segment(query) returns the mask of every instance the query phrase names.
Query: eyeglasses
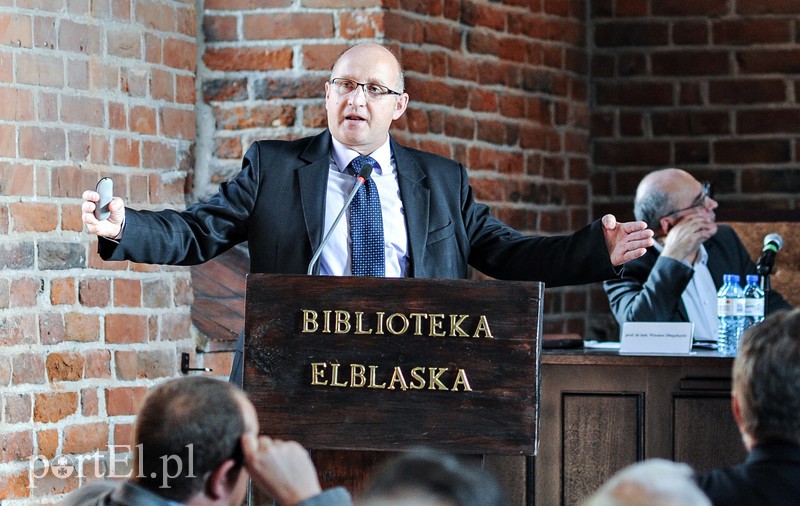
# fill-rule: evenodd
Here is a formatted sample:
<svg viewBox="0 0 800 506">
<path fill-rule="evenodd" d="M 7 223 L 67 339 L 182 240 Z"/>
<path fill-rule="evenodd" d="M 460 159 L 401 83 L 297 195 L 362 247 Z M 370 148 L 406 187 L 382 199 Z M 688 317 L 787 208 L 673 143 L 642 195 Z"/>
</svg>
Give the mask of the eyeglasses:
<svg viewBox="0 0 800 506">
<path fill-rule="evenodd" d="M 359 86 L 363 88 L 366 96 L 372 99 L 378 99 L 387 95 L 401 95 L 401 93 L 393 90 L 385 86 L 375 83 L 360 83 L 351 79 L 339 78 L 334 78 L 329 81 L 339 95 L 344 96 L 354 92 Z"/>
<path fill-rule="evenodd" d="M 664 215 L 664 218 L 673 216 L 685 211 L 699 207 L 705 206 L 707 198 L 713 198 L 713 189 L 711 183 L 707 181 L 702 183 L 702 192 L 698 195 L 690 206 L 677 210 L 671 212 Z"/>
</svg>

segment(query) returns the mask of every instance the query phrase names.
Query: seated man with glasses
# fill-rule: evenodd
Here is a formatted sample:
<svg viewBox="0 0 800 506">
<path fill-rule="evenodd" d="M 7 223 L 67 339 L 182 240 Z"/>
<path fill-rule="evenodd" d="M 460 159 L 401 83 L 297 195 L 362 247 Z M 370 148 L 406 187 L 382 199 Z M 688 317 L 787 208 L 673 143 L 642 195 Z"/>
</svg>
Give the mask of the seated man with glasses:
<svg viewBox="0 0 800 506">
<path fill-rule="evenodd" d="M 645 221 L 654 232 L 655 244 L 644 256 L 626 264 L 622 278 L 605 281 L 604 286 L 612 310 L 618 322 L 694 322 L 694 341 L 717 341 L 717 312 L 716 293 L 721 285 L 724 274 L 756 274 L 756 266 L 745 247 L 733 229 L 715 222 L 715 210 L 719 205 L 713 198 L 710 182 L 701 183 L 685 171 L 673 167 L 653 172 L 644 177 L 637 188 L 634 204 L 634 214 L 637 220 Z M 791 307 L 778 292 L 771 291 L 768 305 L 770 312 Z"/>
</svg>

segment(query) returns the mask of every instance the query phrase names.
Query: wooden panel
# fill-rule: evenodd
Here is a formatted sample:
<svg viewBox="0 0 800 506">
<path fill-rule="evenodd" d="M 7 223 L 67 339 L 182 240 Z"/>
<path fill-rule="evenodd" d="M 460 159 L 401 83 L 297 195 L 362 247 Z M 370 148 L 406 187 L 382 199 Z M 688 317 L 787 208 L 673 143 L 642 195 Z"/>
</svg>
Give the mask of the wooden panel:
<svg viewBox="0 0 800 506">
<path fill-rule="evenodd" d="M 194 299 L 191 310 L 192 321 L 203 337 L 197 344 L 198 350 L 208 352 L 229 351 L 234 349 L 238 335 L 244 329 L 245 301 L 245 288 L 246 276 L 249 269 L 249 257 L 245 248 L 235 247 L 208 262 L 192 267 L 191 270 Z"/>
<path fill-rule="evenodd" d="M 673 460 L 689 463 L 697 472 L 705 472 L 717 467 L 727 467 L 742 461 L 747 455 L 731 411 L 730 393 L 710 394 L 676 395 L 674 399 L 674 431 L 673 435 L 674 447 Z"/>
<path fill-rule="evenodd" d="M 533 455 L 537 439 L 541 300 L 542 284 L 517 282 L 290 276 L 255 274 L 248 275 L 244 385 L 257 409 L 262 424 L 273 437 L 296 440 L 314 449 L 397 450 L 413 445 L 424 445 L 457 453 Z M 452 315 L 467 317 L 454 326 Z M 441 381 L 434 381 L 434 372 L 442 370 Z M 414 379 L 415 368 L 423 370 L 422 377 Z"/>
<path fill-rule="evenodd" d="M 509 505 L 524 506 L 533 504 L 533 457 L 521 456 L 487 455 L 483 458 L 484 467 L 494 474 L 498 479 L 506 495 Z"/>
<path fill-rule="evenodd" d="M 562 504 L 570 505 L 579 504 L 620 468 L 643 458 L 643 444 L 644 394 L 600 394 L 570 393 L 562 395 L 563 417 L 562 455 L 563 461 Z"/>
</svg>

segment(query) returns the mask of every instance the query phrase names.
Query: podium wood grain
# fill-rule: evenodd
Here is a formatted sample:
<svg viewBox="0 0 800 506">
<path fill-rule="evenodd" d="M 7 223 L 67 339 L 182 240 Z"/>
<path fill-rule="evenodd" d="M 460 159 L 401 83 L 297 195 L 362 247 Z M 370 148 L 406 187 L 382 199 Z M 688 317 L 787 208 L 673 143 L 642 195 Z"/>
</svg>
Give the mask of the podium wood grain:
<svg viewBox="0 0 800 506">
<path fill-rule="evenodd" d="M 259 413 L 264 430 L 276 437 L 298 440 L 307 447 L 317 449 L 380 450 L 400 450 L 417 444 L 461 453 L 533 454 L 536 440 L 540 302 L 541 284 L 514 282 L 321 277 L 252 274 L 248 276 L 244 384 Z M 458 391 L 435 389 L 408 389 L 333 387 L 330 375 L 333 363 L 341 368 L 340 384 L 350 379 L 349 364 L 377 367 L 378 384 L 387 384 L 395 366 L 402 368 L 407 383 L 411 383 L 411 368 L 448 368 L 440 382 Z M 304 311 L 314 311 L 319 315 L 332 310 L 364 313 L 372 335 L 356 335 L 352 319 L 350 333 L 324 333 L 322 319 L 317 332 L 304 332 Z M 417 317 L 404 334 L 394 335 L 389 332 L 388 314 L 445 314 L 443 328 L 431 330 L 423 317 Z M 474 337 L 434 337 L 429 334 L 449 333 L 448 315 L 469 315 L 460 328 Z M 325 386 L 312 384 L 313 364 L 326 364 Z M 378 326 L 372 315 L 387 314 L 383 335 L 378 335 Z M 463 370 L 471 391 L 457 385 L 457 370 Z M 491 336 L 477 330 L 479 316 L 484 316 Z M 396 318 L 394 329 L 403 328 L 401 317 Z"/>
</svg>

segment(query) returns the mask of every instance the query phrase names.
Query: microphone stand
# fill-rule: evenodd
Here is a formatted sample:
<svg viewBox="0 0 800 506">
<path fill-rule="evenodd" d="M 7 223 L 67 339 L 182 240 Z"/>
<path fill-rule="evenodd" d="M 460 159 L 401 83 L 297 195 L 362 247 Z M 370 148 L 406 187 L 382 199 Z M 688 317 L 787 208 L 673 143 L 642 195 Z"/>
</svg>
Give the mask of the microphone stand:
<svg viewBox="0 0 800 506">
<path fill-rule="evenodd" d="M 768 314 L 769 310 L 769 293 L 771 290 L 770 275 L 772 271 L 774 259 L 774 255 L 767 255 L 765 252 L 759 259 L 756 266 L 756 271 L 761 277 L 761 287 L 764 292 L 764 315 Z"/>
</svg>

